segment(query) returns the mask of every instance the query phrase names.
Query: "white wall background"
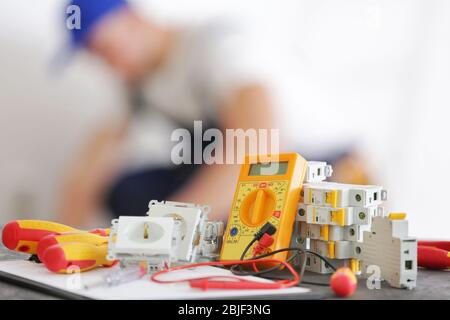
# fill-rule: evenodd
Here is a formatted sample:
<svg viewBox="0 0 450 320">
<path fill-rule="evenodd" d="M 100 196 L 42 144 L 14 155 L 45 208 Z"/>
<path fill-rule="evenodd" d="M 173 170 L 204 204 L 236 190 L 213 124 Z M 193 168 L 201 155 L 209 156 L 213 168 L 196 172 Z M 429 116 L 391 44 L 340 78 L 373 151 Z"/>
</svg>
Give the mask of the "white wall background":
<svg viewBox="0 0 450 320">
<path fill-rule="evenodd" d="M 63 47 L 65 32 L 60 26 L 61 22 L 62 2 L 55 0 L 45 0 L 37 2 L 29 0 L 9 1 L 0 2 L 0 208 L 0 223 L 19 217 L 50 219 L 55 216 L 56 200 L 60 192 L 62 177 L 64 171 L 70 163 L 71 157 L 79 151 L 88 135 L 94 130 L 98 120 L 107 116 L 112 116 L 120 111 L 121 97 L 119 87 L 105 68 L 82 55 L 75 57 L 70 66 L 58 73 L 51 72 L 52 62 Z"/>
<path fill-rule="evenodd" d="M 379 182 L 389 190 L 388 210 L 408 212 L 412 235 L 429 238 L 450 238 L 450 213 L 446 210 L 447 182 L 450 178 L 449 124 L 450 90 L 450 2 L 433 0 L 340 0 L 299 1 L 295 0 L 241 1 L 173 0 L 134 1 L 148 14 L 166 23 L 196 22 L 224 15 L 244 18 L 256 27 L 260 36 L 273 42 L 274 65 L 287 70 L 280 82 L 285 89 L 288 114 L 285 121 L 286 130 L 306 150 L 318 152 L 352 143 L 367 154 L 367 160 Z M 18 214 L 50 218 L 55 209 L 54 200 L 59 191 L 62 171 L 79 148 L 85 136 L 94 128 L 97 120 L 120 110 L 121 96 L 113 77 L 101 66 L 82 56 L 59 78 L 48 76 L 48 62 L 63 42 L 63 32 L 59 25 L 61 0 L 2 0 L 0 7 L 0 223 Z M 276 58 L 281 51 L 284 55 L 282 60 Z"/>
</svg>

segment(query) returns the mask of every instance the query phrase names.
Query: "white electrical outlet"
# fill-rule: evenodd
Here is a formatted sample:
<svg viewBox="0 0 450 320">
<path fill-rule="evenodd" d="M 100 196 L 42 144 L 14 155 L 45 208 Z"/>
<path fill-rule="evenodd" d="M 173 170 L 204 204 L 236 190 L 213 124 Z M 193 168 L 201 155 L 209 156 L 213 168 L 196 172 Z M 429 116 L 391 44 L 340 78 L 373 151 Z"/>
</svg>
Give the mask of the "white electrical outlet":
<svg viewBox="0 0 450 320">
<path fill-rule="evenodd" d="M 183 261 L 190 262 L 194 260 L 196 256 L 200 241 L 200 236 L 203 230 L 204 224 L 208 214 L 211 210 L 209 206 L 195 205 L 195 204 L 165 201 L 159 202 L 153 199 L 149 204 L 149 209 L 147 213 L 148 217 L 161 217 L 170 218 L 176 222 L 174 236 L 174 256 L 179 261 Z"/>
<path fill-rule="evenodd" d="M 172 247 L 174 224 L 174 220 L 167 217 L 142 217 L 122 216 L 112 221 L 108 253 L 108 259 L 113 260 L 117 259 L 122 260 L 145 260 L 150 257 L 152 258 L 156 257 L 167 258 L 170 260 Z"/>
</svg>

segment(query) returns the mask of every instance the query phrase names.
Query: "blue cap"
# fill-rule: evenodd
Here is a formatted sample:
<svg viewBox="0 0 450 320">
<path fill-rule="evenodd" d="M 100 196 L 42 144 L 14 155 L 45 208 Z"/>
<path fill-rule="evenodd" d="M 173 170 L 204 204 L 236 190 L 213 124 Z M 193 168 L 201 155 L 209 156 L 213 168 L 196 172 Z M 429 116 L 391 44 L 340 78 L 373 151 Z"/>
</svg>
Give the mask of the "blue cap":
<svg viewBox="0 0 450 320">
<path fill-rule="evenodd" d="M 70 0 L 67 8 L 72 5 L 79 7 L 80 17 L 80 28 L 74 28 L 69 30 L 71 35 L 71 42 L 74 47 L 79 47 L 85 45 L 94 27 L 106 16 L 112 12 L 127 6 L 128 6 L 127 0 Z M 75 13 L 66 11 L 66 18 L 68 18 Z"/>
</svg>

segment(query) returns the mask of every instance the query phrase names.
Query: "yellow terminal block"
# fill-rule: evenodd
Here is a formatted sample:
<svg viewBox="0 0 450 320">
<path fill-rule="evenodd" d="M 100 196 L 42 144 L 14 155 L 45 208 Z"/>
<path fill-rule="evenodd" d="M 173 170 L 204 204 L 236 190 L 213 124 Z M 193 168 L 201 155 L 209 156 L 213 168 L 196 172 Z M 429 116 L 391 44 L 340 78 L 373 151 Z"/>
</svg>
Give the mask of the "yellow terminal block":
<svg viewBox="0 0 450 320">
<path fill-rule="evenodd" d="M 356 259 L 350 259 L 350 268 L 353 273 L 355 273 L 355 274 L 360 272 L 360 260 Z"/>
<path fill-rule="evenodd" d="M 311 251 L 327 257 L 331 259 L 359 259 L 361 256 L 362 250 L 361 246 L 363 245 L 359 242 L 353 241 L 327 241 L 310 239 L 310 247 L 309 247 Z"/>
<path fill-rule="evenodd" d="M 313 254 L 307 253 L 306 271 L 322 274 L 331 274 L 334 272 L 329 265 L 329 264 L 320 259 Z M 351 269 L 351 259 L 327 259 L 332 263 L 334 267 L 338 268 L 347 267 Z M 360 272 L 355 272 L 358 274 Z M 358 261 L 357 259 L 354 260 Z"/>
<path fill-rule="evenodd" d="M 331 221 L 336 223 L 336 224 L 340 226 L 344 226 L 345 224 L 345 211 L 344 209 L 340 209 L 336 211 L 333 211 L 331 214 Z"/>
<path fill-rule="evenodd" d="M 338 207 L 337 206 L 337 199 L 338 195 L 336 190 L 332 190 L 332 191 L 326 193 L 326 202 L 331 206 L 334 208 Z"/>
<path fill-rule="evenodd" d="M 320 228 L 320 235 L 322 240 L 327 241 L 329 240 L 329 225 L 322 225 Z"/>
<path fill-rule="evenodd" d="M 390 213 L 388 217 L 389 220 L 404 220 L 406 217 L 406 213 Z"/>
<path fill-rule="evenodd" d="M 358 241 L 360 236 L 360 229 L 358 225 L 343 226 L 331 225 L 323 224 L 325 225 L 316 224 L 312 224 L 304 222 L 299 222 L 297 226 L 297 233 L 303 238 L 307 238 L 315 240 L 332 241 Z"/>
<path fill-rule="evenodd" d="M 331 241 L 329 242 L 328 243 L 328 258 L 333 259 L 335 258 L 335 242 Z"/>
</svg>

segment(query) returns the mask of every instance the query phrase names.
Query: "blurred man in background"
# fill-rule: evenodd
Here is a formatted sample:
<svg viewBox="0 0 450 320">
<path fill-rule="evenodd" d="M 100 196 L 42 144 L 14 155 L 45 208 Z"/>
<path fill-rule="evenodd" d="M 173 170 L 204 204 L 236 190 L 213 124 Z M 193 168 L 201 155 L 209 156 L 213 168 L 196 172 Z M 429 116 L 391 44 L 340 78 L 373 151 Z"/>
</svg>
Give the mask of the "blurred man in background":
<svg viewBox="0 0 450 320">
<path fill-rule="evenodd" d="M 233 194 L 238 171 L 238 165 L 194 165 L 184 164 L 176 166 L 170 160 L 170 154 L 173 144 L 170 139 L 172 131 L 177 128 L 192 128 L 195 120 L 203 121 L 203 129 L 214 126 L 222 130 L 238 128 L 270 129 L 275 127 L 275 119 L 269 91 L 265 84 L 266 70 L 253 51 L 249 54 L 245 47 L 247 43 L 241 40 L 240 35 L 220 25 L 214 24 L 176 30 L 158 25 L 142 17 L 124 0 L 74 0 L 69 4 L 79 6 L 81 15 L 81 28 L 70 30 L 73 48 L 84 48 L 110 66 L 131 89 L 135 107 L 121 125 L 105 123 L 70 170 L 64 190 L 60 220 L 71 225 L 81 225 L 105 203 L 114 216 L 144 214 L 151 199 L 207 204 L 213 207 L 213 218 L 225 219 Z M 148 132 L 151 140 L 140 139 L 147 151 L 137 162 L 129 161 L 126 168 L 116 160 L 124 134 L 132 135 L 139 130 Z M 120 170 L 127 172 L 120 176 Z"/>
<path fill-rule="evenodd" d="M 275 84 L 284 89 L 282 101 L 270 91 L 272 113 L 280 119 L 280 133 L 289 137 L 281 141 L 289 144 L 284 150 L 298 152 L 310 160 L 325 160 L 333 164 L 335 181 L 359 182 L 367 178 L 367 172 L 353 169 L 362 162 L 350 152 L 355 149 L 364 156 L 363 165 L 369 169 L 371 182 L 382 185 L 390 192 L 386 210 L 408 212 L 411 234 L 426 238 L 448 236 L 449 215 L 442 206 L 449 174 L 450 151 L 446 146 L 450 98 L 448 91 L 450 80 L 450 2 L 417 0 L 394 2 L 345 0 L 340 2 L 295 0 L 279 1 L 199 0 L 188 2 L 177 0 L 129 0 L 140 14 L 149 16 L 153 25 L 186 25 L 190 27 L 173 31 L 189 39 L 191 55 L 175 49 L 185 62 L 199 61 L 194 70 L 211 69 L 210 76 L 237 80 L 226 82 L 237 88 L 257 83 L 264 87 L 266 93 Z M 60 78 L 48 71 L 49 62 L 60 49 L 62 40 L 69 34 L 60 19 L 68 4 L 53 0 L 2 0 L 0 4 L 0 83 L 0 213 L 1 224 L 13 219 L 81 220 L 96 216 L 96 207 L 103 208 L 105 199 L 118 199 L 117 186 L 132 185 L 146 170 L 170 171 L 175 168 L 170 159 L 170 135 L 176 127 L 192 128 L 192 122 L 184 119 L 182 126 L 174 121 L 185 116 L 180 110 L 192 115 L 191 101 L 206 101 L 202 99 L 187 99 L 185 94 L 180 94 L 184 77 L 161 76 L 161 69 L 148 75 L 148 81 L 136 81 L 133 108 L 119 124 L 115 123 L 124 95 L 117 77 L 87 50 L 81 50 Z M 253 49 L 249 41 L 236 41 L 235 33 L 210 25 L 194 28 L 194 25 L 219 17 L 233 17 L 231 27 L 237 19 L 257 32 L 245 37 L 253 41 L 259 36 L 271 50 Z M 164 179 L 133 190 L 161 199 L 175 199 L 175 193 L 168 197 L 153 196 L 151 188 L 165 189 L 161 181 L 170 181 L 165 174 Z M 215 186 L 204 195 L 202 203 L 218 189 L 224 202 L 231 203 L 232 186 Z M 198 174 L 193 174 L 182 183 L 173 182 L 180 193 L 189 191 L 188 185 Z M 71 162 L 72 166 L 66 177 L 65 188 L 61 188 L 63 173 Z M 81 19 L 84 31 L 89 21 L 86 9 Z M 267 75 L 267 68 L 279 68 L 277 77 Z M 179 105 L 175 116 L 160 113 Z M 178 79 L 168 86 L 160 84 L 162 78 Z M 90 141 L 81 158 L 78 153 L 88 137 Z M 64 200 L 59 210 L 56 204 L 63 190 Z M 209 92 L 212 82 L 198 91 L 204 94 Z M 219 104 L 208 104 L 208 114 Z M 91 227 L 100 226 L 100 221 L 92 221 Z M 266 63 L 261 62 L 261 56 L 269 56 Z M 168 102 L 162 106 L 162 95 Z M 125 211 L 141 213 L 141 209 Z M 120 50 L 130 47 L 124 43 Z M 159 90 L 166 86 L 170 92 Z"/>
</svg>

